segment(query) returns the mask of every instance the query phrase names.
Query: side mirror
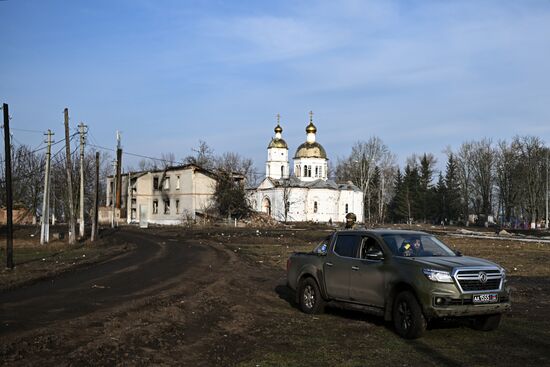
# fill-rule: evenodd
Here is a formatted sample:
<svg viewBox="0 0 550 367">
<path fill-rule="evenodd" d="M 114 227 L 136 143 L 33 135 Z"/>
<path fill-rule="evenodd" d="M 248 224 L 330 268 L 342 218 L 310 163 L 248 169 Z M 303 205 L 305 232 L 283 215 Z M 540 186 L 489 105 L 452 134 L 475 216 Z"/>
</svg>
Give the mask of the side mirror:
<svg viewBox="0 0 550 367">
<path fill-rule="evenodd" d="M 366 259 L 371 260 L 382 260 L 384 257 L 383 252 L 380 250 L 373 250 L 375 251 L 370 251 L 366 253 Z"/>
<path fill-rule="evenodd" d="M 327 252 L 328 245 L 324 244 L 323 245 L 317 248 L 315 252 L 318 256 L 326 256 Z"/>
<path fill-rule="evenodd" d="M 455 252 L 456 256 L 463 256 L 461 252 L 462 251 L 457 250 L 453 251 Z"/>
</svg>

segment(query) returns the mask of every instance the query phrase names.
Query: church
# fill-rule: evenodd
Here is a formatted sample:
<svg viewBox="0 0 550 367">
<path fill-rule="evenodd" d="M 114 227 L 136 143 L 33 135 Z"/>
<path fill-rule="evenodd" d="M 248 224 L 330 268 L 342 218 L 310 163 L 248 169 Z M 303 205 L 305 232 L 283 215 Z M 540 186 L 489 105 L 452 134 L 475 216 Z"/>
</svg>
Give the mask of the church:
<svg viewBox="0 0 550 367">
<path fill-rule="evenodd" d="M 252 208 L 257 211 L 266 213 L 277 220 L 287 222 L 343 222 L 347 213 L 352 212 L 356 214 L 358 223 L 363 221 L 363 196 L 361 190 L 351 183 L 338 184 L 333 180 L 328 178 L 328 159 L 326 151 L 320 143 L 316 141 L 317 129 L 313 123 L 313 113 L 310 111 L 310 121 L 306 128 L 306 141 L 297 148 L 293 158 L 293 166 L 289 165 L 289 148 L 282 136 L 283 131 L 278 118 L 277 125 L 274 130 L 275 135 L 271 140 L 267 148 L 266 176 L 257 187 L 248 189 L 248 195 Z"/>
</svg>

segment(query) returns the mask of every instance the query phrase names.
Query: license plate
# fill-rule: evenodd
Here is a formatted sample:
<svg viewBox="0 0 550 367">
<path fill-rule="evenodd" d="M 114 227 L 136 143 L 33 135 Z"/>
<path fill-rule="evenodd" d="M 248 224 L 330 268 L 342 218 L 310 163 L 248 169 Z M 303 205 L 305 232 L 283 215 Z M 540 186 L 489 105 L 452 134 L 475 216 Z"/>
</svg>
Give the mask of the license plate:
<svg viewBox="0 0 550 367">
<path fill-rule="evenodd" d="M 480 294 L 478 295 L 473 295 L 473 302 L 474 304 L 485 303 L 497 303 L 498 301 L 498 295 L 496 294 Z"/>
</svg>

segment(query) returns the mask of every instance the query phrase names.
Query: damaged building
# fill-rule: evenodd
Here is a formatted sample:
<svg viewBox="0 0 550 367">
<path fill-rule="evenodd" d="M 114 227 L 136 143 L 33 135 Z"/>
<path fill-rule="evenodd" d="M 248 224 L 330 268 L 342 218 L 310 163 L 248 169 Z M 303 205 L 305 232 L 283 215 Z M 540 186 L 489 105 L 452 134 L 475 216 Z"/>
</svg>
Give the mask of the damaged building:
<svg viewBox="0 0 550 367">
<path fill-rule="evenodd" d="M 100 221 L 110 221 L 114 211 L 116 220 L 120 222 L 133 223 L 144 225 L 150 224 L 175 225 L 193 221 L 204 214 L 213 203 L 216 184 L 215 174 L 191 163 L 186 165 L 169 167 L 165 169 L 125 173 L 121 175 L 121 187 L 120 210 L 113 210 L 115 183 L 113 176 L 107 177 L 106 199 L 107 207 L 103 208 L 103 214 Z"/>
</svg>

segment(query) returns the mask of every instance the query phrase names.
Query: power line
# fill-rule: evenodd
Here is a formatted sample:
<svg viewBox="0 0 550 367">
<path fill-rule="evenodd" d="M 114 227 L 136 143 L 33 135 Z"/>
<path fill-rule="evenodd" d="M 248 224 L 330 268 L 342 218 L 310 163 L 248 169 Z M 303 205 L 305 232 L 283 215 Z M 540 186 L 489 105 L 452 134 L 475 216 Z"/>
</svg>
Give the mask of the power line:
<svg viewBox="0 0 550 367">
<path fill-rule="evenodd" d="M 14 128 L 10 128 L 10 130 L 19 131 L 24 132 L 37 133 L 43 134 L 45 132 L 36 130 L 28 129 Z M 1 126 L 2 129 L 5 127 Z"/>
<path fill-rule="evenodd" d="M 177 162 L 164 159 L 142 155 L 125 151 L 123 151 L 123 154 L 129 155 L 152 160 L 166 162 L 172 164 Z M 88 145 L 99 149 L 107 150 L 112 152 L 116 152 L 116 150 L 111 148 L 108 148 L 93 144 Z"/>
</svg>

